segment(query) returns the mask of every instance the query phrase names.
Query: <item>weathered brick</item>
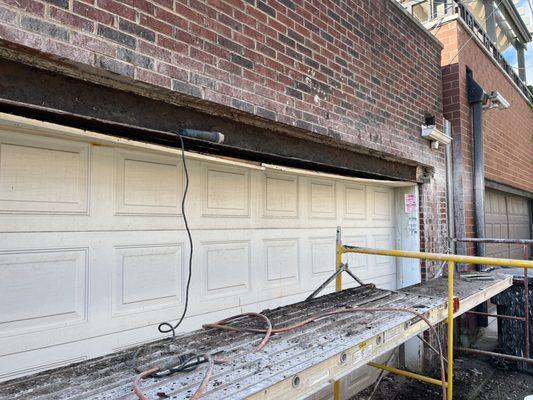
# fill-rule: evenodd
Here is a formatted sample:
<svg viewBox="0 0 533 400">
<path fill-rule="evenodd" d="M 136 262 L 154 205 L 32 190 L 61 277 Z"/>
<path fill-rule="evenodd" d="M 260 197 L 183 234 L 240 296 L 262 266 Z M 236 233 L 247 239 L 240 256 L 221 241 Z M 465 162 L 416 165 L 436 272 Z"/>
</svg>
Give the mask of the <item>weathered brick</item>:
<svg viewBox="0 0 533 400">
<path fill-rule="evenodd" d="M 130 21 L 124 19 L 120 19 L 119 24 L 119 29 L 121 30 L 142 38 L 149 41 L 154 42 L 155 40 L 155 34 L 154 32 L 139 25 Z"/>
<path fill-rule="evenodd" d="M 109 27 L 99 24 L 97 28 L 97 32 L 99 36 L 104 37 L 110 40 L 115 42 L 126 46 L 131 48 L 135 48 L 136 44 L 136 39 L 133 37 L 124 33 L 118 31 Z"/>
<path fill-rule="evenodd" d="M 1 7 L 0 8 L 0 21 L 8 23 L 14 23 L 17 16 L 17 14 L 16 13 L 8 9 Z"/>
<path fill-rule="evenodd" d="M 167 62 L 170 62 L 172 58 L 172 52 L 164 48 L 157 44 L 140 40 L 138 42 L 138 51 L 143 54 L 153 57 L 155 59 Z"/>
<path fill-rule="evenodd" d="M 262 107 L 256 107 L 256 114 L 262 117 L 272 120 L 276 121 L 276 113 L 270 110 L 266 109 Z"/>
<path fill-rule="evenodd" d="M 94 22 L 90 20 L 86 19 L 60 9 L 53 7 L 51 7 L 49 12 L 51 17 L 55 20 L 64 24 L 65 25 L 90 32 L 94 31 Z"/>
<path fill-rule="evenodd" d="M 71 38 L 72 44 L 80 48 L 89 50 L 95 53 L 100 54 L 106 55 L 111 57 L 115 56 L 117 45 L 113 43 L 108 42 L 82 33 L 73 31 L 71 34 Z"/>
<path fill-rule="evenodd" d="M 148 69 L 154 69 L 154 62 L 152 58 L 143 55 L 125 48 L 117 48 L 117 58 L 128 63 Z"/>
<path fill-rule="evenodd" d="M 219 35 L 217 38 L 217 43 L 233 52 L 240 53 L 242 54 L 243 50 L 242 46 L 236 42 L 232 40 Z"/>
<path fill-rule="evenodd" d="M 43 3 L 39 1 L 35 0 L 2 0 L 2 2 L 8 6 L 11 6 L 13 10 L 18 10 L 25 11 L 38 16 L 44 16 L 44 12 L 45 8 Z"/>
<path fill-rule="evenodd" d="M 51 39 L 47 39 L 42 42 L 42 51 L 51 54 L 61 57 L 63 59 L 67 59 L 78 63 L 85 64 L 93 65 L 95 59 L 94 54 L 90 51 L 61 42 L 56 40 Z"/>
<path fill-rule="evenodd" d="M 101 68 L 108 71 L 133 78 L 134 76 L 134 67 L 130 64 L 125 63 L 117 60 L 118 59 L 111 58 L 104 56 L 99 56 L 96 61 L 96 65 Z"/>
<path fill-rule="evenodd" d="M 168 76 L 159 74 L 149 70 L 139 68 L 135 68 L 135 79 L 144 82 L 151 84 L 155 86 L 166 88 L 171 88 L 171 80 Z"/>
<path fill-rule="evenodd" d="M 303 99 L 303 93 L 291 87 L 286 87 L 285 89 L 285 93 L 290 96 L 298 99 L 301 100 Z"/>
<path fill-rule="evenodd" d="M 279 32 L 278 37 L 279 41 L 289 46 L 294 47 L 295 47 L 295 41 L 284 35 L 280 33 Z"/>
<path fill-rule="evenodd" d="M 188 79 L 188 72 L 182 68 L 178 68 L 173 65 L 168 64 L 164 63 L 158 63 L 157 69 L 158 73 L 181 81 L 187 81 Z"/>
<path fill-rule="evenodd" d="M 69 35 L 68 30 L 64 28 L 42 20 L 28 16 L 22 16 L 20 24 L 22 25 L 20 26 L 27 29 L 30 31 L 54 38 L 64 41 L 69 41 Z"/>
<path fill-rule="evenodd" d="M 257 8 L 261 10 L 272 17 L 276 17 L 276 13 L 275 9 L 266 4 L 265 2 L 261 0 L 257 0 L 257 5 L 256 3 Z"/>
<path fill-rule="evenodd" d="M 232 99 L 232 106 L 236 108 L 249 113 L 253 113 L 254 112 L 254 108 L 253 104 L 237 99 L 233 98 L 235 99 Z"/>
<path fill-rule="evenodd" d="M 254 65 L 254 63 L 250 60 L 240 56 L 236 54 L 232 54 L 231 57 L 231 61 L 245 68 L 252 69 L 253 69 Z"/>
<path fill-rule="evenodd" d="M 69 0 L 42 0 L 45 2 L 62 8 L 67 9 L 69 8 Z"/>
<path fill-rule="evenodd" d="M 287 7 L 292 10 L 295 10 L 296 8 L 296 6 L 294 2 L 290 0 L 280 0 L 280 3 L 284 4 Z"/>
<path fill-rule="evenodd" d="M 194 73 L 192 73 L 189 80 L 192 84 L 197 86 L 210 88 L 211 89 L 216 90 L 218 85 L 216 80 L 207 77 Z"/>
<path fill-rule="evenodd" d="M 104 24 L 109 25 L 113 24 L 114 20 L 114 16 L 112 14 L 79 1 L 73 1 L 73 12 L 79 15 L 87 18 L 95 22 L 99 22 Z"/>
<path fill-rule="evenodd" d="M 187 94 L 196 97 L 202 97 L 202 92 L 200 88 L 190 84 L 190 83 L 177 80 L 173 80 L 172 83 L 172 89 L 181 93 Z"/>
<path fill-rule="evenodd" d="M 108 12 L 130 20 L 135 20 L 136 14 L 134 8 L 127 6 L 124 2 L 120 2 L 113 0 L 97 0 L 97 6 L 103 10 Z"/>
</svg>

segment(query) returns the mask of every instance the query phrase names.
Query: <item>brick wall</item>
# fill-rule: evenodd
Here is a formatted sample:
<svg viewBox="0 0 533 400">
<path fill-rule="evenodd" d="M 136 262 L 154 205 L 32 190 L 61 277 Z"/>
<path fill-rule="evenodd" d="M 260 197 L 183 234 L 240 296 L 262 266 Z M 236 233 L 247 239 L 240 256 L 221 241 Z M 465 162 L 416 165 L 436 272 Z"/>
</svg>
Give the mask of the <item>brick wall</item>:
<svg viewBox="0 0 533 400">
<path fill-rule="evenodd" d="M 260 0 L 127 0 L 120 2 L 113 0 L 0 0 L 0 37 L 5 43 L 21 45 L 99 69 L 109 70 L 138 81 L 240 110 L 268 119 L 407 159 L 433 164 L 435 156 L 427 148 L 427 141 L 420 139 L 418 133 L 425 114 L 438 114 L 440 110 L 440 47 L 398 9 L 391 0 L 342 1 L 338 2 L 293 0 L 264 1 Z"/>
<path fill-rule="evenodd" d="M 474 79 L 487 91 L 498 90 L 511 104 L 510 109 L 484 111 L 483 120 L 485 168 L 485 178 L 533 193 L 533 108 L 522 96 L 518 90 L 471 36 L 467 28 L 458 21 L 451 21 L 440 27 L 436 35 L 445 45 L 442 61 L 443 69 L 443 109 L 445 118 L 450 119 L 454 130 L 454 163 L 456 168 L 454 172 L 456 205 L 456 224 L 458 236 L 474 236 L 473 159 L 473 148 L 471 116 L 467 95 L 466 72 L 468 67 L 473 73 Z M 463 249 L 472 255 L 475 246 L 469 245 Z"/>
</svg>

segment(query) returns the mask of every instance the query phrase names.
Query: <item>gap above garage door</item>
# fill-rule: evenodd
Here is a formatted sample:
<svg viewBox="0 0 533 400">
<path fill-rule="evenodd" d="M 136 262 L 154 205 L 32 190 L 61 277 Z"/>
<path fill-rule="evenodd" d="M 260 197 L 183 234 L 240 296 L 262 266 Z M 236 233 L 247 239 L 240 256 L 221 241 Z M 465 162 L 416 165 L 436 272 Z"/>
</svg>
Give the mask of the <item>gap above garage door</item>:
<svg viewBox="0 0 533 400">
<path fill-rule="evenodd" d="M 101 355 L 160 337 L 156 329 L 158 322 L 176 319 L 183 306 L 189 249 L 180 208 L 184 185 L 181 150 L 119 138 L 10 115 L 0 115 L 0 275 L 0 379 L 7 379 Z M 303 299 L 335 269 L 335 227 L 343 226 L 344 242 L 364 246 L 418 250 L 418 212 L 404 213 L 404 194 L 417 196 L 416 184 L 350 178 L 186 152 L 190 176 L 190 190 L 186 208 L 194 242 L 193 274 L 189 314 L 181 328 L 189 331 L 204 323 L 240 312 L 274 307 Z M 391 289 L 420 281 L 418 261 L 359 255 L 347 259 L 354 272 L 363 279 Z M 399 269 L 397 262 L 410 265 Z M 353 282 L 346 280 L 346 287 L 354 286 Z"/>
</svg>

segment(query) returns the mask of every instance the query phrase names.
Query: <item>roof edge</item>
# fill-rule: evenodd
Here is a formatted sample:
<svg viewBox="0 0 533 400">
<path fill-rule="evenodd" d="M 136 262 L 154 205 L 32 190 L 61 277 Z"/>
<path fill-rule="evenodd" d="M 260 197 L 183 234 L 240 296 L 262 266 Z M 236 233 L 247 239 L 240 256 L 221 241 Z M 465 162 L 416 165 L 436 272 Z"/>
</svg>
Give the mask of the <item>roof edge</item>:
<svg viewBox="0 0 533 400">
<path fill-rule="evenodd" d="M 426 28 L 417 18 L 410 14 L 406 8 L 396 0 L 389 0 L 389 2 L 393 4 L 400 12 L 412 22 L 432 40 L 436 44 L 443 50 L 444 47 L 443 43 Z"/>
<path fill-rule="evenodd" d="M 521 36 L 523 37 L 523 42 L 526 43 L 530 42 L 532 40 L 532 36 L 527 27 L 525 23 L 519 13 L 516 7 L 511 0 L 502 0 L 501 4 L 506 10 L 511 18 L 513 22 L 517 27 Z"/>
</svg>

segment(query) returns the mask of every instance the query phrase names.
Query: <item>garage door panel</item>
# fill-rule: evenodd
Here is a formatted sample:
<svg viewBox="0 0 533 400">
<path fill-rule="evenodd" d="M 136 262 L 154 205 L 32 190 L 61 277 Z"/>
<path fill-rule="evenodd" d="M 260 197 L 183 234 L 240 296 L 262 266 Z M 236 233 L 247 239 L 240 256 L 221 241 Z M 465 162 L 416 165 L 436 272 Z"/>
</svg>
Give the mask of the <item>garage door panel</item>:
<svg viewBox="0 0 533 400">
<path fill-rule="evenodd" d="M 238 298 L 236 295 L 248 292 L 250 285 L 250 241 L 229 240 L 225 241 L 221 240 L 212 242 L 202 242 L 200 249 L 202 260 L 200 264 L 202 288 L 202 302 L 217 301 L 217 299 L 226 299 L 231 298 L 232 303 L 238 304 Z"/>
<path fill-rule="evenodd" d="M 113 316 L 150 311 L 172 307 L 177 307 L 182 304 L 183 278 L 184 269 L 183 260 L 183 244 L 145 244 L 133 246 L 121 246 L 115 247 L 115 268 L 113 276 L 114 283 L 112 296 L 113 306 Z"/>
<path fill-rule="evenodd" d="M 370 194 L 373 200 L 370 202 L 372 215 L 372 219 L 375 220 L 389 221 L 392 223 L 393 219 L 394 201 L 394 193 L 392 190 L 384 188 L 372 188 Z"/>
<path fill-rule="evenodd" d="M 262 175 L 262 187 L 263 191 L 262 196 L 262 214 L 264 218 L 282 218 L 297 219 L 299 214 L 299 181 L 297 176 L 292 175 L 267 172 Z"/>
<path fill-rule="evenodd" d="M 0 132 L 0 212 L 47 213 L 67 214 L 72 213 L 88 213 L 89 145 L 82 143 L 75 143 L 58 139 L 42 138 L 29 135 L 14 135 Z"/>
<path fill-rule="evenodd" d="M 308 193 L 308 219 L 328 219 L 332 220 L 336 219 L 337 213 L 337 203 L 335 182 L 331 182 L 330 180 L 324 180 L 310 179 L 307 181 L 309 190 Z"/>
<path fill-rule="evenodd" d="M 264 286 L 272 288 L 277 288 L 283 286 L 300 286 L 300 274 L 299 267 L 300 263 L 299 254 L 298 238 L 287 238 L 271 240 L 265 240 L 263 244 L 265 253 L 264 260 L 265 267 L 264 271 L 265 273 Z"/>
<path fill-rule="evenodd" d="M 0 252 L 0 335 L 4 336 L 52 328 L 58 326 L 62 327 L 81 322 L 86 320 L 87 295 L 87 249 L 37 249 L 30 251 L 14 251 Z"/>
<path fill-rule="evenodd" d="M 146 153 L 116 149 L 115 154 L 115 184 L 114 191 L 116 199 L 115 214 L 168 215 L 181 215 L 180 204 L 183 190 L 182 173 L 182 164 L 179 159 Z"/>
<path fill-rule="evenodd" d="M 344 202 L 343 207 L 344 212 L 343 219 L 350 220 L 354 219 L 357 220 L 366 220 L 368 216 L 367 207 L 367 188 L 362 185 L 348 185 L 344 184 L 346 185 L 342 185 L 343 197 Z"/>
<path fill-rule="evenodd" d="M 352 270 L 357 274 L 366 274 L 368 271 L 368 255 L 364 254 L 355 254 L 346 254 L 344 257 L 345 262 L 347 262 Z M 369 240 L 367 235 L 352 235 L 348 234 L 343 237 L 344 243 L 354 246 L 368 247 L 368 240 Z"/>
<path fill-rule="evenodd" d="M 203 215 L 214 217 L 248 217 L 250 214 L 250 179 L 249 170 L 243 168 L 231 167 L 205 163 L 203 166 L 203 179 L 205 191 L 202 196 L 203 202 Z"/>
<path fill-rule="evenodd" d="M 311 236 L 308 240 L 308 251 L 309 259 L 304 260 L 304 265 L 310 265 L 310 270 L 307 271 L 312 282 L 323 281 L 335 271 L 335 236 L 318 236 L 320 237 Z"/>
</svg>

